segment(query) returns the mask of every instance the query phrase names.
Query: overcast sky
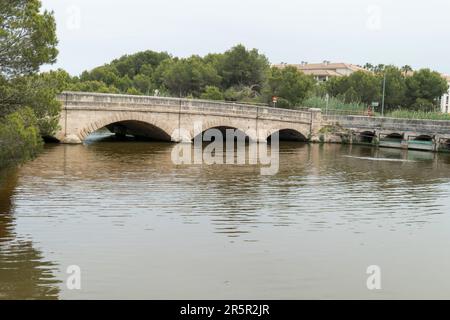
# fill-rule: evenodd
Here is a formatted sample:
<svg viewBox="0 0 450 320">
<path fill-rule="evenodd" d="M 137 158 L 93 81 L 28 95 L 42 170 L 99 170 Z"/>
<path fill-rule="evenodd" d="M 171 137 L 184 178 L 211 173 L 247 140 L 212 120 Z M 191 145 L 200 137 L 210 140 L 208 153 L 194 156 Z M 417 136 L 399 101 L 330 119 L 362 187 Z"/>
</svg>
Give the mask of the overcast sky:
<svg viewBox="0 0 450 320">
<path fill-rule="evenodd" d="M 54 10 L 57 22 L 60 54 L 56 65 L 50 68 L 62 67 L 72 74 L 78 74 L 85 70 L 106 63 L 119 56 L 145 50 L 166 51 L 176 56 L 202 55 L 212 52 L 222 52 L 240 42 L 250 48 L 257 48 L 269 58 L 272 63 L 286 62 L 290 63 L 331 61 L 363 64 L 367 62 L 402 65 L 408 64 L 416 68 L 427 67 L 450 75 L 450 1 L 446 0 L 294 0 L 42 0 L 44 9 Z"/>
</svg>

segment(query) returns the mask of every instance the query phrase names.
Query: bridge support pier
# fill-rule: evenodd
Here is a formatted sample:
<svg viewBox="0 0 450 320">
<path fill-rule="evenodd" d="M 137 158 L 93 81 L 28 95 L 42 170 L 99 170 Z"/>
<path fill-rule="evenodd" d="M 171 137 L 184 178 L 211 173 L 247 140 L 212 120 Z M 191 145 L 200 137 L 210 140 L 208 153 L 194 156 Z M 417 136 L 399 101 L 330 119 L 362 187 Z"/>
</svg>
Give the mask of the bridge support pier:
<svg viewBox="0 0 450 320">
<path fill-rule="evenodd" d="M 171 136 L 171 141 L 177 143 L 183 143 L 192 144 L 192 140 L 193 138 L 190 133 L 189 130 L 182 128 L 181 128 L 174 130 L 174 131 Z"/>
<path fill-rule="evenodd" d="M 80 138 L 76 135 L 75 134 L 71 134 L 64 137 L 61 141 L 61 143 L 66 144 L 82 144 L 82 142 Z"/>
</svg>

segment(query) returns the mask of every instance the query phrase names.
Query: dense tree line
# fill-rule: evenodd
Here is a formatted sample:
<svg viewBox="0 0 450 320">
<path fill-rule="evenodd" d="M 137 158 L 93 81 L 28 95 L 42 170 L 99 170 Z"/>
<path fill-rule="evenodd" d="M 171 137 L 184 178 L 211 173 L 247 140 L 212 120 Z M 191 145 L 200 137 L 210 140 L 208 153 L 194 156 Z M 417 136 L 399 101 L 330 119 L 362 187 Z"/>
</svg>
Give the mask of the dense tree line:
<svg viewBox="0 0 450 320">
<path fill-rule="evenodd" d="M 62 89 L 59 79 L 60 73 L 37 74 L 41 65 L 47 63 L 53 63 L 57 55 L 56 25 L 52 13 L 41 11 L 41 4 L 39 0 L 12 0 L 0 2 L 0 167 L 19 161 L 33 157 L 42 147 L 42 136 L 51 135 L 57 127 L 60 106 L 55 98 L 58 91 Z"/>
<path fill-rule="evenodd" d="M 115 60 L 110 63 L 82 73 L 79 77 L 70 78 L 67 88 L 71 90 L 82 91 L 152 95 L 156 93 L 167 96 L 185 97 L 220 100 L 268 103 L 274 95 L 280 96 L 280 106 L 292 106 L 300 104 L 314 85 L 314 79 L 299 72 L 296 68 L 290 67 L 283 69 L 272 68 L 267 58 L 255 49 L 249 50 L 242 45 L 238 45 L 223 53 L 209 54 L 203 57 L 195 55 L 185 58 L 174 57 L 164 52 L 147 51 L 125 56 Z"/>
<path fill-rule="evenodd" d="M 78 91 L 85 91 L 152 95 L 156 93 L 167 96 L 186 97 L 206 99 L 263 103 L 270 103 L 272 96 L 278 96 L 278 107 L 289 107 L 300 106 L 306 97 L 321 96 L 328 94 L 345 102 L 356 102 L 368 104 L 382 101 L 383 80 L 386 75 L 386 86 L 385 103 L 387 109 L 404 108 L 415 110 L 434 110 L 438 104 L 438 100 L 448 89 L 446 81 L 436 72 L 425 69 L 414 71 L 408 65 L 401 68 L 389 65 L 375 65 L 367 64 L 363 67 L 368 71 L 359 71 L 344 77 L 335 77 L 325 83 L 316 83 L 313 78 L 300 72 L 294 67 L 276 68 L 271 66 L 267 58 L 255 49 L 249 50 L 240 44 L 223 53 L 208 54 L 204 57 L 194 55 L 187 58 L 178 58 L 164 52 L 147 51 L 125 56 L 90 71 L 85 71 L 78 77 L 66 76 L 69 80 L 68 89 Z"/>
<path fill-rule="evenodd" d="M 328 92 L 331 96 L 339 98 L 347 102 L 360 102 L 368 104 L 372 102 L 378 102 L 382 101 L 383 83 L 385 80 L 385 102 L 386 108 L 392 110 L 400 108 L 413 110 L 432 111 L 436 111 L 438 107 L 439 101 L 442 95 L 448 91 L 448 82 L 438 73 L 425 68 L 414 72 L 409 66 L 400 68 L 390 65 L 386 66 L 382 65 L 374 67 L 366 63 L 366 68 L 371 72 L 359 71 L 351 74 L 350 76 L 333 78 L 325 84 L 325 92 Z"/>
</svg>

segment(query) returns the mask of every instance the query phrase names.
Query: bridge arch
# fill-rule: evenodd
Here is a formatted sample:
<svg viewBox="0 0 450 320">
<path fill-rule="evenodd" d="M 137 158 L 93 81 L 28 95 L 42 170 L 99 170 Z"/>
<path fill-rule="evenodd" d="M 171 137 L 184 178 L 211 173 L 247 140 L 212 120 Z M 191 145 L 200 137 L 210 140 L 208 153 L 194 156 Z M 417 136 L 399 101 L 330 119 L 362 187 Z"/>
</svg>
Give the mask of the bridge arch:
<svg viewBox="0 0 450 320">
<path fill-rule="evenodd" d="M 385 137 L 385 139 L 394 140 L 403 140 L 404 138 L 404 134 L 400 134 L 400 133 L 395 132 L 393 133 L 387 134 Z"/>
<path fill-rule="evenodd" d="M 190 129 L 190 134 L 192 141 L 199 133 L 204 134 L 208 130 L 212 129 L 216 129 L 220 130 L 224 135 L 226 130 L 227 129 L 232 129 L 237 130 L 237 133 L 245 135 L 248 140 L 253 141 L 257 141 L 257 136 L 256 131 L 249 126 L 244 122 L 236 119 L 224 118 L 217 119 L 212 119 L 205 122 L 199 122 L 193 126 L 202 126 L 200 127 Z"/>
<path fill-rule="evenodd" d="M 424 134 L 422 135 L 417 136 L 412 140 L 419 141 L 432 141 L 433 139 L 433 137 L 429 135 Z"/>
<path fill-rule="evenodd" d="M 375 132 L 371 131 L 364 131 L 359 133 L 359 141 L 362 143 L 371 143 L 375 140 L 374 139 L 376 136 Z"/>
<path fill-rule="evenodd" d="M 208 130 L 215 130 L 213 129 L 220 131 L 224 140 L 224 142 L 227 138 L 227 131 L 229 130 L 233 130 L 234 139 L 245 139 L 243 140 L 248 141 L 251 139 L 249 135 L 249 131 L 245 132 L 242 130 L 234 127 L 224 126 L 215 126 L 217 127 L 212 127 L 205 129 L 202 130 L 202 132 L 197 134 L 196 136 L 192 137 L 193 142 L 197 136 L 198 137 L 200 135 L 205 136 Z"/>
<path fill-rule="evenodd" d="M 89 135 L 102 128 L 108 127 L 119 126 L 130 132 L 151 138 L 164 141 L 170 141 L 174 130 L 167 124 L 162 121 L 155 118 L 148 114 L 128 113 L 118 113 L 111 116 L 102 118 L 85 124 L 80 128 L 77 135 L 81 141 L 84 141 Z"/>
<path fill-rule="evenodd" d="M 279 133 L 279 140 L 282 141 L 291 141 L 302 142 L 306 142 L 308 141 L 307 134 L 303 133 L 299 130 L 286 127 L 288 128 L 279 128 L 266 131 L 265 138 L 269 143 L 271 141 L 272 137 L 275 133 Z"/>
</svg>

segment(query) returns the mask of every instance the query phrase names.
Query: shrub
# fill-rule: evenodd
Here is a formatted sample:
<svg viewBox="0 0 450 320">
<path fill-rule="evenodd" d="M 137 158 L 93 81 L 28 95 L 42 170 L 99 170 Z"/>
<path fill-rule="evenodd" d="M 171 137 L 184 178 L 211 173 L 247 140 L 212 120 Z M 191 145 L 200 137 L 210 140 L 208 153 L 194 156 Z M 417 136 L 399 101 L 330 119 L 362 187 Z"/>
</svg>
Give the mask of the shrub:
<svg viewBox="0 0 450 320">
<path fill-rule="evenodd" d="M 31 108 L 25 107 L 17 111 L 8 115 L 4 118 L 0 119 L 0 167 L 4 167 L 13 163 L 24 161 L 34 158 L 41 149 L 43 145 L 43 141 L 40 135 L 37 118 Z"/>
</svg>

